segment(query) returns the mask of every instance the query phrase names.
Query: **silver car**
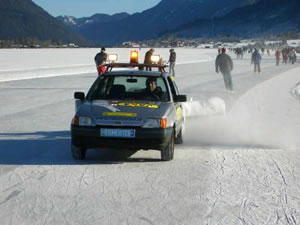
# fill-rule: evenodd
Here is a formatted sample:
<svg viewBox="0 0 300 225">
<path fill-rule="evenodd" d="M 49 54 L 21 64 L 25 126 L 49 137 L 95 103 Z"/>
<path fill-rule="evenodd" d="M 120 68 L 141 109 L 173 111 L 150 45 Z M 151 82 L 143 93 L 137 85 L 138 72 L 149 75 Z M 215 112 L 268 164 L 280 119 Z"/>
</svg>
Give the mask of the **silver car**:
<svg viewBox="0 0 300 225">
<path fill-rule="evenodd" d="M 71 125 L 72 144 L 71 148 L 73 158 L 79 160 L 84 159 L 88 148 L 103 148 L 136 150 L 157 150 L 161 151 L 161 159 L 165 161 L 173 160 L 174 154 L 174 144 L 180 144 L 183 142 L 184 124 L 185 120 L 182 102 L 186 102 L 187 96 L 179 94 L 174 78 L 165 72 L 147 71 L 131 69 L 129 70 L 109 71 L 98 77 L 86 95 L 82 92 L 75 92 L 74 96 L 77 102 L 77 109 Z"/>
</svg>

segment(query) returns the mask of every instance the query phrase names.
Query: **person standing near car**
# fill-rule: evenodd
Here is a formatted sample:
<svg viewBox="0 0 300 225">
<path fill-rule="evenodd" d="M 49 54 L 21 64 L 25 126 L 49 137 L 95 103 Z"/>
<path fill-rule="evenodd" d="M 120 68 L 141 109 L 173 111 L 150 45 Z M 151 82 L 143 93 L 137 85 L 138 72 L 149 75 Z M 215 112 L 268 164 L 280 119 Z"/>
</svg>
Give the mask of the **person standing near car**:
<svg viewBox="0 0 300 225">
<path fill-rule="evenodd" d="M 147 51 L 145 55 L 144 64 L 151 65 L 152 63 L 152 62 L 151 58 L 154 52 L 154 49 L 152 48 L 148 51 Z M 146 71 L 152 71 L 152 68 L 150 66 L 146 66 Z"/>
<path fill-rule="evenodd" d="M 262 58 L 259 52 L 258 53 L 258 49 L 255 49 L 255 50 L 252 55 L 251 60 L 251 64 L 254 64 L 254 70 L 255 74 L 257 71 L 259 75 L 261 72 L 260 64 L 262 59 Z"/>
<path fill-rule="evenodd" d="M 176 51 L 175 53 L 174 49 L 170 49 L 170 54 L 168 64 L 169 62 L 169 73 L 173 76 L 175 77 L 175 71 L 176 55 Z"/>
<path fill-rule="evenodd" d="M 281 51 L 280 53 L 279 48 L 275 53 L 276 62 L 276 66 L 278 66 L 280 62 L 281 55 Z"/>
<path fill-rule="evenodd" d="M 222 53 L 218 55 L 215 61 L 215 65 L 216 71 L 218 74 L 220 70 L 223 76 L 226 90 L 230 92 L 233 92 L 233 87 L 231 75 L 231 71 L 233 70 L 233 62 L 230 56 L 226 54 L 226 50 L 227 49 L 223 48 L 221 50 Z"/>
<path fill-rule="evenodd" d="M 105 51 L 107 50 L 103 47 L 102 47 L 100 52 L 96 54 L 95 58 L 94 58 L 96 65 L 98 73 L 98 75 L 102 75 L 106 71 L 106 67 L 104 65 L 107 60 L 107 53 Z"/>
</svg>

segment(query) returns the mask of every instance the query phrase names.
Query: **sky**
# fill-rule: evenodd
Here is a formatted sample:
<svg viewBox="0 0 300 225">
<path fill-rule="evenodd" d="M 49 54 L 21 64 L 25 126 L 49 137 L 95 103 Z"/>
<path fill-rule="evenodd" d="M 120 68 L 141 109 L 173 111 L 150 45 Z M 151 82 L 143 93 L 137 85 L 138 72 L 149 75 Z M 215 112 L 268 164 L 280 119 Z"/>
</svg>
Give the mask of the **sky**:
<svg viewBox="0 0 300 225">
<path fill-rule="evenodd" d="M 136 12 L 140 12 L 144 10 L 152 7 L 159 3 L 162 0 L 83 0 L 38 0 L 32 0 L 37 4 L 53 16 L 57 16 L 64 15 L 79 17 L 91 16 L 97 13 L 103 13 L 112 15 L 113 14 L 122 12 L 126 12 L 131 14 Z"/>
</svg>

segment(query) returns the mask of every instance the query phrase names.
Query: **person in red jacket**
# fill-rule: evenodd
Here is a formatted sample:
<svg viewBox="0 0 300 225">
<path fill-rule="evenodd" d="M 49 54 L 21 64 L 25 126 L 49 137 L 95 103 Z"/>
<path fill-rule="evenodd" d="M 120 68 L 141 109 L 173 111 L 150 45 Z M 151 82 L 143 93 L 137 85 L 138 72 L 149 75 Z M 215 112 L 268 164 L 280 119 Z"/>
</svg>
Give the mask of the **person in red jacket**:
<svg viewBox="0 0 300 225">
<path fill-rule="evenodd" d="M 281 57 L 281 53 L 278 49 L 275 53 L 276 63 L 277 67 L 279 65 Z"/>
<path fill-rule="evenodd" d="M 94 59 L 95 61 L 98 73 L 98 75 L 101 75 L 106 72 L 106 67 L 103 65 L 105 64 L 107 60 L 107 55 L 106 50 L 104 47 L 100 49 L 102 50 L 97 54 L 96 55 Z"/>
</svg>

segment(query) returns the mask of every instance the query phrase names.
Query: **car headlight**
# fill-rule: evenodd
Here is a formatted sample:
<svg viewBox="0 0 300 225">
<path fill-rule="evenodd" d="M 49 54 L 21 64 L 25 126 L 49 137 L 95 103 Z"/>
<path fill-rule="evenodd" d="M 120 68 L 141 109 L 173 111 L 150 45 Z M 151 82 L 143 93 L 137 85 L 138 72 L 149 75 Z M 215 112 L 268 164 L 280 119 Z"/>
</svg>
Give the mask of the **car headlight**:
<svg viewBox="0 0 300 225">
<path fill-rule="evenodd" d="M 79 117 L 79 126 L 94 126 L 93 120 L 89 117 Z"/>
<path fill-rule="evenodd" d="M 95 124 L 92 119 L 93 118 L 87 117 L 83 117 L 75 116 L 72 121 L 73 126 L 74 125 L 81 126 L 95 126 Z"/>
<path fill-rule="evenodd" d="M 160 126 L 160 119 L 148 119 L 144 120 L 142 128 L 159 128 Z"/>
</svg>

